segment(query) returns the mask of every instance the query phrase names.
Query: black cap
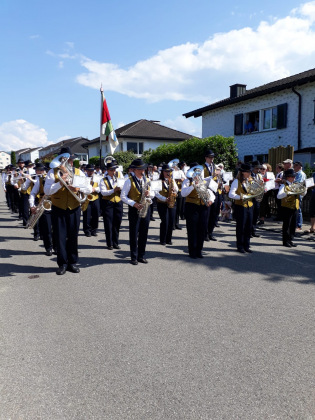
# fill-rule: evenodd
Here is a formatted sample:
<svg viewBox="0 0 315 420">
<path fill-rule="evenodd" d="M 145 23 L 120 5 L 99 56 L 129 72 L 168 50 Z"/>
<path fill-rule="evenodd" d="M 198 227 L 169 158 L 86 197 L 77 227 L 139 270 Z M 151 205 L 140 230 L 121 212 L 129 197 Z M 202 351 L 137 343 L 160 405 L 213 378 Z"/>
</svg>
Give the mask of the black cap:
<svg viewBox="0 0 315 420">
<path fill-rule="evenodd" d="M 205 157 L 214 157 L 215 155 L 213 151 L 209 149 L 210 150 L 206 150 L 205 155 Z"/>
<path fill-rule="evenodd" d="M 41 163 L 36 163 L 35 166 L 35 170 L 45 170 L 45 166 Z"/>
<path fill-rule="evenodd" d="M 25 163 L 24 159 L 20 158 L 19 158 L 17 163 Z"/>
<path fill-rule="evenodd" d="M 186 164 L 184 163 L 186 162 L 182 161 L 180 163 L 179 161 L 178 167 L 180 167 Z"/>
<path fill-rule="evenodd" d="M 285 173 L 283 174 L 284 178 L 291 177 L 295 177 L 296 175 L 296 171 L 295 173 L 294 169 L 290 168 L 292 169 L 289 169 L 283 172 Z"/>
<path fill-rule="evenodd" d="M 65 146 L 60 149 L 60 153 L 58 154 L 62 154 L 67 153 L 71 155 L 72 154 L 71 151 L 70 147 L 66 146 Z"/>
<path fill-rule="evenodd" d="M 86 164 L 88 165 L 85 165 L 85 170 L 94 170 L 94 165 L 90 164 Z"/>
<path fill-rule="evenodd" d="M 242 172 L 251 172 L 251 168 L 249 164 L 247 164 L 243 163 L 242 165 L 241 163 L 240 170 Z"/>
<path fill-rule="evenodd" d="M 109 162 L 106 166 L 106 168 L 107 170 L 116 169 L 118 168 L 118 165 L 113 161 L 111 162 Z"/>
<path fill-rule="evenodd" d="M 168 164 L 164 164 L 163 166 L 162 164 L 162 171 L 171 171 L 172 169 Z"/>
<path fill-rule="evenodd" d="M 141 160 L 143 159 L 137 158 L 139 159 L 135 159 L 131 164 L 131 168 L 136 169 L 146 169 L 147 165 L 144 161 Z"/>
<path fill-rule="evenodd" d="M 295 164 L 293 165 L 298 165 L 302 167 L 303 165 L 301 161 L 297 161 L 293 163 Z"/>
<path fill-rule="evenodd" d="M 262 167 L 261 163 L 257 160 L 252 162 L 252 167 L 255 168 L 261 168 Z"/>
</svg>

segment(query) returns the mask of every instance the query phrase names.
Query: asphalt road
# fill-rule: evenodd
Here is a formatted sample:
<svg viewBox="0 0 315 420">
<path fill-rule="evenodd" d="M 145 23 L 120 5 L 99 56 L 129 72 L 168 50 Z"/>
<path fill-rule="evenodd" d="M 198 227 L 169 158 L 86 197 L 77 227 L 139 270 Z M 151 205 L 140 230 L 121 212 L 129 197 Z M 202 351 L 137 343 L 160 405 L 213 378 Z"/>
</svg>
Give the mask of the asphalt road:
<svg viewBox="0 0 315 420">
<path fill-rule="evenodd" d="M 224 224 L 216 230 L 217 242 L 206 243 L 204 260 L 190 260 L 187 256 L 186 230 L 175 231 L 173 246 L 164 247 L 158 244 L 159 219 L 151 223 L 147 252 L 149 264 L 129 265 L 128 229 L 125 215 L 121 235 L 121 251 L 106 250 L 103 230 L 98 237 L 87 238 L 81 233 L 79 240 L 81 273 L 56 276 L 56 256 L 46 257 L 41 243 L 32 241 L 32 236 L 8 210 L 1 190 L 0 197 L 0 316 L 1 322 L 0 419 L 111 419 L 243 419 L 315 419 L 315 403 L 314 382 L 315 375 L 314 304 L 315 299 L 314 250 L 315 242 L 298 239 L 298 249 L 282 248 L 279 234 L 267 230 L 252 242 L 253 254 L 240 255 L 235 252 L 235 225 Z"/>
</svg>

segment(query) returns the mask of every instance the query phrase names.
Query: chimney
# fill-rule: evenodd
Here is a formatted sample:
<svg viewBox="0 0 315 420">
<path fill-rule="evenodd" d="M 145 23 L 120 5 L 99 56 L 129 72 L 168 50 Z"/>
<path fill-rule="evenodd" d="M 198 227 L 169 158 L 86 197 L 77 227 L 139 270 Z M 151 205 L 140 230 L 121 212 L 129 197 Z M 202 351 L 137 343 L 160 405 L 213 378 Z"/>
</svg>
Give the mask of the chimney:
<svg viewBox="0 0 315 420">
<path fill-rule="evenodd" d="M 235 84 L 230 86 L 230 99 L 235 98 L 242 95 L 246 92 L 246 86 L 248 85 L 240 84 Z"/>
</svg>

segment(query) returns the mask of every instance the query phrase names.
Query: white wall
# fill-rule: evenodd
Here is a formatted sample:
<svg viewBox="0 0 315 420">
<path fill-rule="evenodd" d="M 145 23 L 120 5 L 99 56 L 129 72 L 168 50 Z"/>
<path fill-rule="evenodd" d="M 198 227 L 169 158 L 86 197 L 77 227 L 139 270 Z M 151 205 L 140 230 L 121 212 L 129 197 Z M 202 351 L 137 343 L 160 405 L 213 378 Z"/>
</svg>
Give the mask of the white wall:
<svg viewBox="0 0 315 420">
<path fill-rule="evenodd" d="M 251 134 L 235 136 L 239 157 L 241 160 L 246 155 L 268 154 L 268 150 L 272 147 L 292 145 L 296 151 L 298 147 L 298 97 L 290 88 L 283 91 L 260 97 L 221 108 L 205 113 L 202 117 L 202 137 L 212 136 L 218 134 L 225 136 L 234 136 L 234 116 L 237 114 L 246 113 L 277 106 L 284 103 L 288 103 L 287 124 L 287 128 L 283 129 L 256 132 Z M 311 147 L 315 147 L 315 126 L 313 121 L 314 115 L 315 83 L 300 86 L 297 90 L 302 96 L 302 124 L 301 137 L 302 143 L 301 148 Z"/>
</svg>

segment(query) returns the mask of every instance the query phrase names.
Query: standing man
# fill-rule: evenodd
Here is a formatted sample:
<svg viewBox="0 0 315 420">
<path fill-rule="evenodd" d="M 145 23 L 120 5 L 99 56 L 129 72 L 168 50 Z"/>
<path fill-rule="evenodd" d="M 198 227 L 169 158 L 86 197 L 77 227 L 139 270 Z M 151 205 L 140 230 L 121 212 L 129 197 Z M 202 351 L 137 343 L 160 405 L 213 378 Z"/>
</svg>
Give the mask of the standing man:
<svg viewBox="0 0 315 420">
<path fill-rule="evenodd" d="M 293 165 L 293 168 L 296 173 L 296 176 L 294 182 L 299 182 L 303 183 L 304 182 L 306 178 L 306 174 L 303 172 L 302 168 L 302 164 L 300 161 L 296 161 Z M 299 207 L 297 213 L 296 228 L 297 232 L 302 230 L 303 221 L 302 208 L 301 209 L 303 197 L 301 195 L 299 198 Z"/>
<path fill-rule="evenodd" d="M 134 171 L 125 182 L 121 194 L 121 198 L 124 203 L 128 204 L 129 208 L 128 216 L 129 222 L 129 234 L 131 258 L 131 264 L 136 266 L 139 262 L 145 264 L 149 262 L 144 258 L 150 219 L 150 211 L 147 211 L 146 217 L 139 217 L 138 212 L 143 209 L 144 204 L 141 199 L 144 197 L 150 201 L 154 197 L 150 193 L 148 186 L 149 179 L 145 177 L 144 172 L 147 166 L 141 159 L 137 159 L 132 162 L 131 167 Z"/>
<path fill-rule="evenodd" d="M 179 162 L 178 167 L 178 171 L 176 171 L 177 175 L 177 179 L 175 181 L 177 185 L 178 189 L 178 194 L 176 200 L 176 206 L 175 225 L 175 229 L 181 230 L 182 229 L 180 225 L 179 226 L 179 221 L 180 219 L 184 219 L 184 207 L 185 199 L 181 194 L 182 184 L 186 177 L 184 172 L 183 169 L 185 165 L 185 162 L 181 161 L 183 162 Z"/>
<path fill-rule="evenodd" d="M 76 265 L 78 258 L 78 235 L 80 223 L 81 211 L 80 203 L 75 197 L 79 191 L 89 195 L 92 191 L 92 186 L 81 188 L 76 188 L 69 184 L 68 174 L 63 173 L 61 177 L 68 185 L 66 188 L 58 178 L 59 168 L 49 170 L 47 175 L 44 189 L 44 193 L 51 196 L 52 206 L 52 223 L 54 235 L 56 242 L 57 260 L 58 268 L 56 272 L 57 275 L 63 275 L 67 270 L 74 273 L 79 273 L 80 269 Z M 69 147 L 64 147 L 60 150 L 60 154 L 69 153 L 70 157 L 67 163 L 72 167 L 75 156 L 71 155 L 71 151 Z M 69 170 L 74 175 L 85 176 L 83 172 L 76 168 L 73 168 Z"/>
<path fill-rule="evenodd" d="M 100 182 L 100 192 L 102 196 L 101 204 L 107 247 L 109 250 L 120 249 L 119 242 L 119 232 L 123 215 L 123 203 L 121 200 L 121 189 L 116 185 L 117 181 L 116 172 L 118 165 L 112 162 L 107 164 L 107 173 Z"/>
<path fill-rule="evenodd" d="M 91 183 L 92 191 L 91 196 L 87 198 L 85 202 L 82 204 L 83 218 L 83 230 L 86 236 L 89 237 L 93 236 L 97 236 L 97 231 L 99 222 L 100 206 L 99 193 L 100 191 L 99 184 L 93 180 L 94 170 L 94 166 L 88 163 L 85 168 L 86 174 L 87 177 L 91 177 Z"/>
<path fill-rule="evenodd" d="M 258 199 L 254 198 L 252 199 L 253 203 L 253 217 L 252 228 L 251 237 L 260 237 L 256 230 L 259 215 L 260 211 L 260 204 L 261 200 L 257 201 L 257 200 Z M 263 178 L 261 174 L 260 173 L 261 168 L 262 170 L 262 166 L 259 161 L 255 161 L 253 162 L 252 163 L 252 168 L 251 177 L 258 182 L 262 182 Z"/>
</svg>

